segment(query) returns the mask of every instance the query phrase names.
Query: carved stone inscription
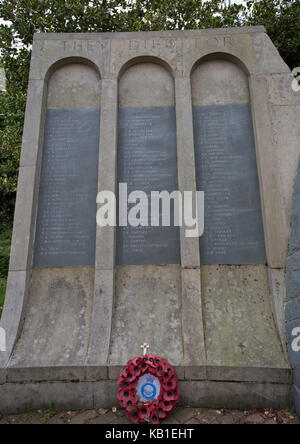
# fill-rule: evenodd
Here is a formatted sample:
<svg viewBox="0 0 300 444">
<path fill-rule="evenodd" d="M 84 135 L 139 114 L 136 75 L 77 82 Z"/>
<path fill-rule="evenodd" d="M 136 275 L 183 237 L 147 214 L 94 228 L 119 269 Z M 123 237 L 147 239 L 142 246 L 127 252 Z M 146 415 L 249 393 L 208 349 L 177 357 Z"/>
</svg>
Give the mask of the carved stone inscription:
<svg viewBox="0 0 300 444">
<path fill-rule="evenodd" d="M 120 108 L 119 113 L 118 178 L 118 183 L 128 183 L 128 194 L 136 190 L 144 191 L 148 197 L 148 223 L 150 223 L 150 201 L 151 191 L 166 191 L 171 192 L 178 189 L 177 168 L 176 134 L 175 111 L 173 107 L 147 107 L 143 108 Z M 171 227 L 158 226 L 118 227 L 117 232 L 117 265 L 158 264 L 180 264 L 180 251 L 179 228 L 172 226 L 175 220 L 171 216 Z M 136 205 L 128 204 L 128 211 Z"/>
<path fill-rule="evenodd" d="M 34 265 L 41 267 L 76 266 L 83 266 L 94 265 L 95 259 L 96 213 L 96 201 L 98 174 L 99 131 L 100 109 L 70 110 L 59 110 L 49 109 L 46 116 L 44 146 L 41 175 L 35 246 Z"/>
<path fill-rule="evenodd" d="M 205 192 L 205 231 L 200 240 L 201 258 L 201 264 L 248 264 L 265 263 L 266 259 L 257 170 L 256 158 L 250 105 L 225 105 L 223 106 L 206 106 L 194 107 L 194 123 L 197 177 L 197 189 Z"/>
</svg>

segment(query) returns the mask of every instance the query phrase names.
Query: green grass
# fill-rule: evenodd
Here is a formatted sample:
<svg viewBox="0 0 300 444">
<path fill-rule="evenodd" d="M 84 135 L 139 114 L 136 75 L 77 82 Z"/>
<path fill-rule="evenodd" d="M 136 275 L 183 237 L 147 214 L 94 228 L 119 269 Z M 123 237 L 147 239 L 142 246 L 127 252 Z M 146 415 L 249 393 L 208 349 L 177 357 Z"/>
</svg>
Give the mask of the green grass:
<svg viewBox="0 0 300 444">
<path fill-rule="evenodd" d="M 0 318 L 1 316 L 4 303 L 6 288 L 6 282 L 9 264 L 11 237 L 12 232 L 11 228 L 8 224 L 4 224 L 0 222 Z"/>
</svg>

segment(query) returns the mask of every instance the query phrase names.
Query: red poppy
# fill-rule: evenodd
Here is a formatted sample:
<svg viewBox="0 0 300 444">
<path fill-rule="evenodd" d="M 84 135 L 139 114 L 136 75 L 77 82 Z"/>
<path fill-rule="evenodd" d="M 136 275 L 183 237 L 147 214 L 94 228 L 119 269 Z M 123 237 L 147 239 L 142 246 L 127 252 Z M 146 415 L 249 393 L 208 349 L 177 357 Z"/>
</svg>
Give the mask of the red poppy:
<svg viewBox="0 0 300 444">
<path fill-rule="evenodd" d="M 135 358 L 130 361 L 129 362 L 134 366 L 140 366 L 141 362 L 141 357 L 137 357 Z"/>
<path fill-rule="evenodd" d="M 159 418 L 159 416 L 158 409 L 154 409 L 154 411 L 153 409 L 150 415 L 150 423 L 153 424 L 158 424 L 160 423 Z"/>
<path fill-rule="evenodd" d="M 165 412 L 169 412 L 173 409 L 174 405 L 172 401 L 170 401 L 164 400 L 161 406 L 161 407 Z"/>
<path fill-rule="evenodd" d="M 149 406 L 147 405 L 142 406 L 139 410 L 139 417 L 141 420 L 145 420 L 145 419 L 150 417 L 151 411 Z"/>
<path fill-rule="evenodd" d="M 159 405 L 160 401 L 157 399 L 156 399 L 152 401 L 151 405 L 152 409 L 155 409 L 159 407 Z"/>
<path fill-rule="evenodd" d="M 162 407 L 158 407 L 157 412 L 158 410 L 159 419 L 163 419 L 167 417 L 168 412 L 165 411 L 165 409 L 164 411 Z"/>
<path fill-rule="evenodd" d="M 177 401 L 179 397 L 178 396 L 176 389 L 175 391 L 164 391 L 164 393 L 163 397 L 164 401 Z"/>
<path fill-rule="evenodd" d="M 160 364 L 164 366 L 164 368 L 171 368 L 171 367 L 167 359 L 161 358 L 160 360 Z"/>
<path fill-rule="evenodd" d="M 134 423 L 138 423 L 140 419 L 139 417 L 139 413 L 137 408 L 135 407 L 128 410 L 127 409 L 126 415 L 130 421 L 131 420 Z"/>
<path fill-rule="evenodd" d="M 164 390 L 166 391 L 170 391 L 170 390 L 172 391 L 176 389 L 178 382 L 176 379 L 177 378 L 172 378 L 174 379 L 169 379 L 168 381 L 164 382 L 163 387 Z"/>
<path fill-rule="evenodd" d="M 159 377 L 162 377 L 165 372 L 165 365 L 164 367 L 163 363 L 161 363 L 157 365 L 155 374 Z"/>
<path fill-rule="evenodd" d="M 127 377 L 127 370 L 126 372 L 124 368 L 120 374 L 119 378 L 118 379 L 118 384 L 124 381 Z"/>
<path fill-rule="evenodd" d="M 146 363 L 149 366 L 153 368 L 155 368 L 157 364 L 155 362 L 156 358 L 157 357 L 151 354 L 149 354 L 144 357 L 147 358 Z"/>
<path fill-rule="evenodd" d="M 121 390 L 120 392 L 118 392 L 117 396 L 119 403 L 122 408 L 126 408 L 127 407 L 126 403 L 126 399 L 124 398 L 123 393 Z"/>
</svg>

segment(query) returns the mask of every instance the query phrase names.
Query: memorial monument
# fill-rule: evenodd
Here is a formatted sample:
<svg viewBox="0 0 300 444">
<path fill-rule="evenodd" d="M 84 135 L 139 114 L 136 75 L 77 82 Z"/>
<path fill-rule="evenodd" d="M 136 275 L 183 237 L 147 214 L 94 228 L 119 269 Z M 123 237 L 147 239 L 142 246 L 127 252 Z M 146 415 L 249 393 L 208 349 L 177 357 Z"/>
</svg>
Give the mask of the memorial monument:
<svg viewBox="0 0 300 444">
<path fill-rule="evenodd" d="M 300 330 L 299 305 L 288 305 L 287 334 L 285 329 L 286 273 L 294 184 L 300 151 L 300 95 L 293 91 L 291 73 L 262 27 L 137 33 L 38 34 L 34 37 L 6 301 L 0 325 L 6 334 L 6 351 L 0 353 L 0 412 L 10 412 L 49 407 L 74 409 L 117 406 L 116 380 L 127 361 L 140 353 L 140 345 L 146 340 L 152 353 L 166 357 L 175 368 L 180 380 L 181 402 L 186 405 L 222 408 L 286 408 L 293 404 L 293 369 L 288 358 L 288 348 L 293 368 L 299 363 L 299 352 L 290 344 L 297 342 L 296 327 Z M 131 206 L 118 215 L 118 226 L 99 227 L 96 222 L 98 192 L 113 192 L 122 203 L 119 184 L 126 184 L 128 193 L 139 189 L 149 197 L 153 191 L 204 191 L 204 234 L 200 237 L 187 237 L 185 226 L 148 226 L 126 226 L 120 222 Z"/>
</svg>

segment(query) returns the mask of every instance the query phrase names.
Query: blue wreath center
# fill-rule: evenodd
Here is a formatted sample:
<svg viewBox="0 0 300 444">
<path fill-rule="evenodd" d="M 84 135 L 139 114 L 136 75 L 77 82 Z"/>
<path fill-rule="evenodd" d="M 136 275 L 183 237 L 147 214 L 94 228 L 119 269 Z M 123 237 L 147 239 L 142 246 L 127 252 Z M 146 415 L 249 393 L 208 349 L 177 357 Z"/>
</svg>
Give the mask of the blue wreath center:
<svg viewBox="0 0 300 444">
<path fill-rule="evenodd" d="M 148 382 L 144 384 L 141 389 L 142 396 L 147 399 L 151 399 L 155 397 L 156 395 L 156 388 L 153 383 Z"/>
</svg>

